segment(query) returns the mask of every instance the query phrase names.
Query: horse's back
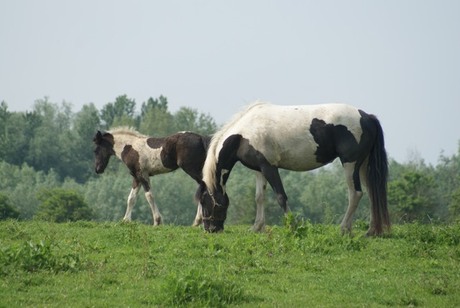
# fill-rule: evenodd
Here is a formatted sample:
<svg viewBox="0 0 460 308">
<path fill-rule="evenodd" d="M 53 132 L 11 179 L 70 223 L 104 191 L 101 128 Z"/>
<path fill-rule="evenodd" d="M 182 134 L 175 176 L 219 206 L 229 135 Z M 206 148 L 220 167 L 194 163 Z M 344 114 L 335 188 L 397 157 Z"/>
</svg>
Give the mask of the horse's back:
<svg viewBox="0 0 460 308">
<path fill-rule="evenodd" d="M 317 168 L 336 158 L 331 154 L 331 159 L 319 160 L 316 152 L 318 147 L 317 138 L 312 132 L 316 127 L 317 123 L 324 124 L 340 125 L 346 127 L 358 142 L 362 133 L 360 123 L 360 114 L 357 108 L 344 104 L 296 105 L 286 106 L 267 104 L 257 104 L 252 107 L 228 128 L 221 140 L 221 148 L 225 139 L 233 135 L 239 135 L 244 139 L 257 151 L 263 154 L 272 165 L 291 170 L 309 170 Z"/>
</svg>

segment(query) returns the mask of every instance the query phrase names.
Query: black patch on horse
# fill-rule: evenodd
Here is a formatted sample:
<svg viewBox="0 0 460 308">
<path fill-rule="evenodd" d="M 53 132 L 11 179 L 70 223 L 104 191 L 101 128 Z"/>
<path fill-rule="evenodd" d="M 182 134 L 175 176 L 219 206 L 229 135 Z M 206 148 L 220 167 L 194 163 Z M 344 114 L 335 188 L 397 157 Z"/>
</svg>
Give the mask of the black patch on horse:
<svg viewBox="0 0 460 308">
<path fill-rule="evenodd" d="M 318 145 L 315 153 L 317 162 L 324 164 L 332 162 L 335 158 L 340 157 L 342 163 L 348 162 L 352 162 L 356 160 L 355 154 L 358 146 L 358 144 L 353 134 L 343 125 L 326 124 L 324 120 L 314 118 L 311 123 L 310 128 L 310 132 Z"/>
<path fill-rule="evenodd" d="M 239 144 L 242 138 L 241 134 L 236 134 L 228 137 L 224 142 L 222 148 L 219 153 L 218 162 L 216 168 L 216 181 L 220 181 L 222 174 L 223 169 L 231 171 L 233 167 L 238 160 L 236 155 Z M 224 175 L 223 182 L 224 186 L 228 178 L 229 173 Z M 221 190 L 221 186 L 217 185 L 217 189 Z"/>
<path fill-rule="evenodd" d="M 148 138 L 147 141 L 147 145 L 152 148 L 155 149 L 160 148 L 164 143 L 164 138 Z"/>
<path fill-rule="evenodd" d="M 132 145 L 126 145 L 123 149 L 121 156 L 122 160 L 126 165 L 130 171 L 131 175 L 135 177 L 138 177 L 137 173 L 140 171 L 139 153 L 135 150 L 133 149 Z"/>
</svg>

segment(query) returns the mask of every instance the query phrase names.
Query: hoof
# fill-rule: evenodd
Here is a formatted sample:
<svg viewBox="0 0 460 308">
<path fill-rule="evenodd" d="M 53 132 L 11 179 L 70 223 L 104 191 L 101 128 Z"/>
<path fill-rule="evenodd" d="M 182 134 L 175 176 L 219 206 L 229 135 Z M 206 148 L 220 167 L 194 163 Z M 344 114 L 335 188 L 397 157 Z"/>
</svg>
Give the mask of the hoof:
<svg viewBox="0 0 460 308">
<path fill-rule="evenodd" d="M 158 226 L 162 224 L 162 218 L 160 217 L 158 217 L 154 219 L 154 226 Z"/>
</svg>

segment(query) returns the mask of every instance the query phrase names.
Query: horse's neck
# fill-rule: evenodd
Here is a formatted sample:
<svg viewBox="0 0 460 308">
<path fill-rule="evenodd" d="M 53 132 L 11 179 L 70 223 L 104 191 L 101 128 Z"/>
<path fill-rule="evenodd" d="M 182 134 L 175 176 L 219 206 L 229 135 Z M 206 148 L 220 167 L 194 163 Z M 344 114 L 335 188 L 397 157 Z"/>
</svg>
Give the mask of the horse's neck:
<svg viewBox="0 0 460 308">
<path fill-rule="evenodd" d="M 114 135 L 114 150 L 117 157 L 121 159 L 121 154 L 127 145 L 130 145 L 136 148 L 142 140 L 143 138 L 138 137 L 136 136 L 124 134 Z"/>
</svg>

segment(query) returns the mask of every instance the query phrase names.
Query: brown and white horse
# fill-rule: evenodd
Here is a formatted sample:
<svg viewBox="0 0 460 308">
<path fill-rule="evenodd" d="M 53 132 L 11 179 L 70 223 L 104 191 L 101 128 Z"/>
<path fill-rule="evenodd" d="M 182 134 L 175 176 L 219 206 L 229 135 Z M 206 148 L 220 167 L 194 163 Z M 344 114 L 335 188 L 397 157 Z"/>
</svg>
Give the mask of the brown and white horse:
<svg viewBox="0 0 460 308">
<path fill-rule="evenodd" d="M 223 230 L 229 202 L 225 187 L 234 164 L 239 161 L 247 167 L 260 172 L 257 178 L 257 186 L 258 198 L 263 199 L 263 192 L 266 181 L 270 184 L 276 195 L 278 202 L 285 212 L 289 211 L 286 194 L 278 170 L 279 168 L 297 171 L 307 171 L 326 165 L 339 157 L 343 166 L 348 187 L 349 204 L 341 225 L 342 232 L 351 232 L 353 215 L 363 194 L 362 183 L 366 185 L 371 203 L 371 217 L 368 235 L 379 235 L 390 226 L 387 204 L 387 185 L 388 165 L 382 128 L 376 117 L 349 105 L 339 104 L 280 106 L 258 102 L 238 114 L 212 137 L 203 170 L 203 179 L 195 196 L 202 206 L 204 226 L 207 231 L 215 232 Z M 260 210 L 258 205 L 256 223 L 263 224 L 263 206 Z"/>
<path fill-rule="evenodd" d="M 93 140 L 96 146 L 95 151 L 95 171 L 99 174 L 103 173 L 112 155 L 117 156 L 128 168 L 133 179 L 132 188 L 127 201 L 127 208 L 123 220 L 130 221 L 132 212 L 138 192 L 141 186 L 144 190 L 146 199 L 151 207 L 154 225 L 160 225 L 162 218 L 151 191 L 150 176 L 167 173 L 181 168 L 199 184 L 202 178 L 202 169 L 210 140 L 209 136 L 203 136 L 190 132 L 181 132 L 162 138 L 156 138 L 143 135 L 132 129 L 126 128 L 116 128 L 104 133 L 98 131 Z M 199 204 L 193 225 L 200 225 L 202 220 L 201 205 Z"/>
</svg>

